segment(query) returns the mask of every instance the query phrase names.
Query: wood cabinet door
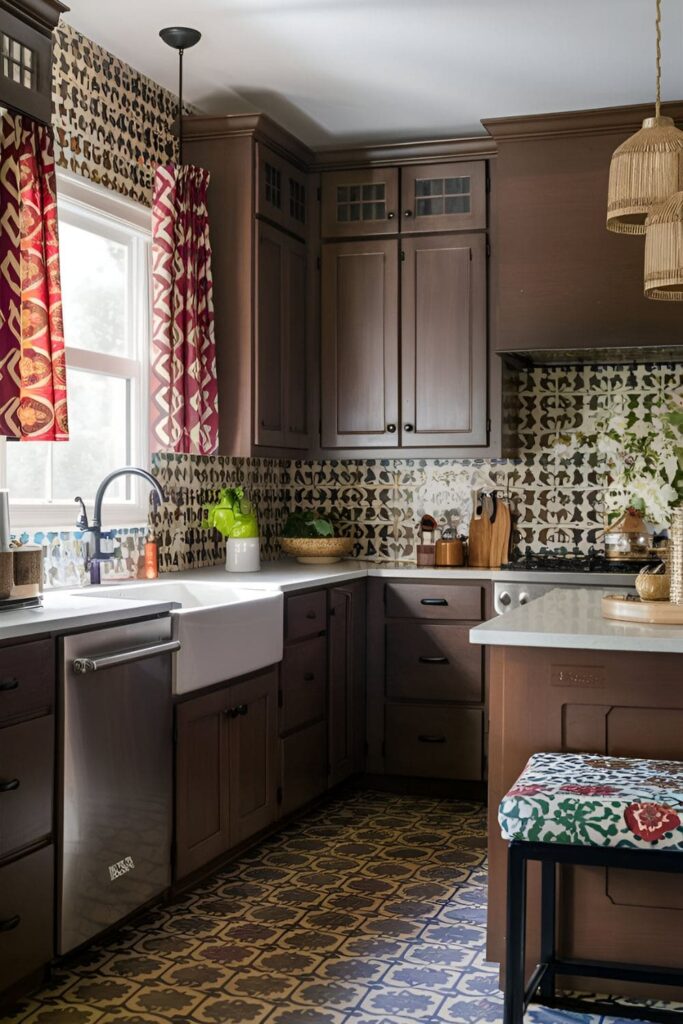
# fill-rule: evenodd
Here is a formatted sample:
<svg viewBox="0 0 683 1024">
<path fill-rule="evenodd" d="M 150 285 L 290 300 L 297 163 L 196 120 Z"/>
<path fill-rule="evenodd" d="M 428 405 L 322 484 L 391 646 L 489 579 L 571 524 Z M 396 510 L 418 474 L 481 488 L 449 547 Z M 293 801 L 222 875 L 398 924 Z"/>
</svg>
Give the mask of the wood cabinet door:
<svg viewBox="0 0 683 1024">
<path fill-rule="evenodd" d="M 258 185 L 256 199 L 256 210 L 259 215 L 265 217 L 301 237 L 305 237 L 307 222 L 308 181 L 305 173 L 261 143 L 257 143 L 257 167 Z"/>
<path fill-rule="evenodd" d="M 378 239 L 373 241 L 347 242 L 324 245 L 322 249 L 321 351 L 322 443 L 323 448 L 396 448 L 398 440 L 398 241 Z"/>
<path fill-rule="evenodd" d="M 486 227 L 486 166 L 484 161 L 474 161 L 404 167 L 401 172 L 401 232 L 424 232 L 482 229 Z"/>
<path fill-rule="evenodd" d="M 397 234 L 400 227 L 398 215 L 398 170 L 394 168 L 369 169 L 324 172 L 321 177 L 321 229 L 323 238 L 354 237 L 382 234 Z"/>
<path fill-rule="evenodd" d="M 229 786 L 230 702 L 227 688 L 181 703 L 176 709 L 177 748 L 176 753 L 176 878 L 182 878 L 206 864 L 227 850 L 230 845 L 230 797 Z"/>
<path fill-rule="evenodd" d="M 306 448 L 309 440 L 307 394 L 306 290 L 307 260 L 305 244 L 264 222 L 258 222 L 258 242 L 256 378 L 255 437 L 258 446 Z"/>
<path fill-rule="evenodd" d="M 282 815 L 286 815 L 298 809 L 324 792 L 326 788 L 327 776 L 327 725 L 323 721 L 297 731 L 281 740 L 281 771 L 283 796 L 280 811 Z"/>
<path fill-rule="evenodd" d="M 402 287 L 402 417 L 401 442 L 403 447 L 450 447 L 487 444 L 487 417 L 486 242 L 482 233 L 403 238 Z"/>
<path fill-rule="evenodd" d="M 277 724 L 278 674 L 276 667 L 227 688 L 230 707 L 228 714 L 230 725 L 230 799 L 231 845 L 235 845 L 268 826 L 277 817 L 278 755 Z"/>
</svg>

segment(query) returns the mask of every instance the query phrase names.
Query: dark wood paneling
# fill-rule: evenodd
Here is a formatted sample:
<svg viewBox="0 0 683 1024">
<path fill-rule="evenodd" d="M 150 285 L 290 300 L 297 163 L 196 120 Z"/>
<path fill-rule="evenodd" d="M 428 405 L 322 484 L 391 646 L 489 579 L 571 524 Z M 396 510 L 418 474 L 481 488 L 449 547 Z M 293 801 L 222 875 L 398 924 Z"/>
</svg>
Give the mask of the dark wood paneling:
<svg viewBox="0 0 683 1024">
<path fill-rule="evenodd" d="M 432 581 L 418 584 L 400 582 L 386 584 L 386 613 L 388 617 L 404 617 L 439 620 L 482 620 L 483 613 L 484 588 L 479 584 L 453 584 Z"/>
<path fill-rule="evenodd" d="M 284 358 L 285 278 L 284 234 L 261 222 L 258 227 L 257 331 L 257 375 L 256 442 L 265 445 L 281 445 L 285 427 L 283 403 Z"/>
<path fill-rule="evenodd" d="M 355 593 L 351 588 L 335 587 L 329 591 L 329 630 L 328 634 L 329 656 L 328 741 L 328 785 L 334 785 L 351 775 L 354 770 L 354 737 L 356 686 L 354 675 L 356 667 L 354 656 L 354 605 Z"/>
<path fill-rule="evenodd" d="M 324 636 L 303 641 L 285 648 L 281 669 L 282 706 L 280 720 L 280 733 L 284 734 L 326 717 L 327 663 L 327 642 Z"/>
<path fill-rule="evenodd" d="M 0 726 L 51 712 L 54 704 L 55 654 L 54 642 L 50 639 L 5 647 L 0 650 Z"/>
<path fill-rule="evenodd" d="M 323 589 L 307 593 L 288 596 L 285 603 L 285 640 L 290 641 L 300 639 L 322 633 L 326 627 L 326 593 Z"/>
<path fill-rule="evenodd" d="M 313 377 L 309 365 L 309 348 L 307 332 L 307 258 L 305 246 L 291 240 L 287 248 L 287 288 L 286 323 L 285 434 L 283 441 L 286 447 L 307 448 L 311 443 L 308 401 L 309 383 Z"/>
<path fill-rule="evenodd" d="M 228 687 L 227 694 L 232 709 L 238 708 L 237 717 L 230 717 L 230 791 L 231 819 L 230 842 L 232 846 L 265 828 L 277 817 L 277 709 L 278 669 L 274 668 Z"/>
<path fill-rule="evenodd" d="M 52 715 L 0 729 L 0 858 L 51 836 L 53 822 L 54 748 L 55 723 Z"/>
<path fill-rule="evenodd" d="M 327 722 L 320 722 L 292 734 L 281 741 L 281 751 L 282 763 L 281 770 L 283 797 L 281 808 L 281 814 L 287 814 L 297 809 L 324 792 L 327 782 Z"/>
<path fill-rule="evenodd" d="M 363 447 L 392 448 L 398 445 L 398 245 L 397 241 L 377 240 L 324 245 L 322 251 L 322 443 L 324 447 Z"/>
<path fill-rule="evenodd" d="M 480 233 L 403 239 L 401 244 L 405 257 L 402 267 L 402 446 L 455 447 L 470 444 L 485 444 L 487 439 L 487 366 L 486 267 L 485 237 Z"/>
<path fill-rule="evenodd" d="M 49 845 L 0 868 L 0 922 L 6 926 L 0 929 L 0 991 L 25 978 L 50 961 L 53 956 L 54 894 L 54 847 Z"/>
<path fill-rule="evenodd" d="M 389 704 L 385 708 L 385 770 L 390 774 L 448 779 L 477 780 L 482 779 L 483 713 L 481 709 L 452 707 L 441 705 L 413 704 Z"/>
<path fill-rule="evenodd" d="M 368 167 L 361 169 L 322 173 L 321 178 L 322 201 L 321 214 L 322 238 L 357 237 L 385 234 L 396 234 L 400 230 L 399 215 L 399 173 L 396 168 L 374 169 Z M 338 188 L 361 188 L 365 186 L 379 185 L 384 187 L 384 217 L 380 219 L 363 219 L 343 221 L 338 220 Z"/>
<path fill-rule="evenodd" d="M 426 232 L 482 229 L 486 227 L 486 161 L 467 162 L 461 162 L 405 167 L 401 169 L 401 232 Z M 468 208 L 466 212 L 448 212 L 445 193 L 442 204 L 443 212 L 426 214 L 420 210 L 419 198 L 429 199 L 434 190 L 431 183 L 445 182 L 453 178 L 469 178 Z M 420 188 L 428 193 L 421 196 Z"/>
<path fill-rule="evenodd" d="M 483 651 L 469 642 L 470 625 L 391 622 L 386 624 L 386 692 L 389 699 L 481 703 L 483 699 Z"/>
</svg>

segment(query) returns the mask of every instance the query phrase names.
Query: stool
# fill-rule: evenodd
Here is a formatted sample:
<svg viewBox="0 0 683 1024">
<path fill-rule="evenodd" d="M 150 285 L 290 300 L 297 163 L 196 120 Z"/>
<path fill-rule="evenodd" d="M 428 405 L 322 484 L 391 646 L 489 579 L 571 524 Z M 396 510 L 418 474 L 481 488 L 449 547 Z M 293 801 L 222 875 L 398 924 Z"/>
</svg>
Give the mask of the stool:
<svg viewBox="0 0 683 1024">
<path fill-rule="evenodd" d="M 532 1000 L 551 1007 L 650 1021 L 683 1023 L 683 1012 L 567 998 L 556 994 L 556 975 L 683 986 L 683 971 L 679 969 L 557 957 L 556 950 L 556 868 L 557 864 L 600 866 L 675 873 L 683 871 L 683 763 L 590 755 L 543 753 L 532 756 L 517 782 L 501 801 L 498 818 L 503 838 L 509 841 L 504 1011 L 503 1024 L 522 1024 L 526 1008 Z M 525 979 L 526 878 L 528 860 L 541 861 L 541 926 L 540 959 L 527 985 Z"/>
</svg>

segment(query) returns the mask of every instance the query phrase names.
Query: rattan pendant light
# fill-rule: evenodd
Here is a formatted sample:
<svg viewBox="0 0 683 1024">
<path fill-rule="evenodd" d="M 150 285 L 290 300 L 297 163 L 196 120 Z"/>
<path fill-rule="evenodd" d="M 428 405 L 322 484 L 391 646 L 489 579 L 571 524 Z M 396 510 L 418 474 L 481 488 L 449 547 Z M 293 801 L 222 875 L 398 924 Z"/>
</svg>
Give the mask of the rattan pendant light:
<svg viewBox="0 0 683 1024">
<path fill-rule="evenodd" d="M 645 221 L 650 208 L 665 200 L 680 188 L 681 154 L 683 150 L 683 132 L 676 128 L 672 118 L 661 115 L 661 0 L 656 0 L 656 97 L 655 116 L 644 120 L 642 128 L 618 147 L 613 155 L 610 168 L 608 192 L 607 229 L 618 233 L 640 235 L 645 234 Z"/>
<path fill-rule="evenodd" d="M 646 296 L 651 299 L 666 301 L 683 301 L 683 191 L 678 191 L 668 199 L 654 208 L 650 213 L 646 222 L 644 286 Z"/>
</svg>

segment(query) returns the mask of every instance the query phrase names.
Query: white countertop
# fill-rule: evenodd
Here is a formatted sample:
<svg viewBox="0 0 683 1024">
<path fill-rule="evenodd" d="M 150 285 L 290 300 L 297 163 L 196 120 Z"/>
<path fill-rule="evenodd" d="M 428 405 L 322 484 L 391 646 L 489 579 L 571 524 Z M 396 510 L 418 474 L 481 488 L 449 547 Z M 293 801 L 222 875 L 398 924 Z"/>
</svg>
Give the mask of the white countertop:
<svg viewBox="0 0 683 1024">
<path fill-rule="evenodd" d="M 111 599 L 103 602 L 89 597 L 82 591 L 51 590 L 44 593 L 42 607 L 10 610 L 0 612 L 0 641 L 30 636 L 56 635 L 94 626 L 103 626 L 152 616 L 169 611 L 173 607 L 172 603 Z"/>
<path fill-rule="evenodd" d="M 660 653 L 683 653 L 683 626 L 659 626 L 624 623 L 602 617 L 601 598 L 610 589 L 575 588 L 556 589 L 524 606 L 474 627 L 470 632 L 470 642 L 487 645 L 625 651 Z"/>
</svg>

